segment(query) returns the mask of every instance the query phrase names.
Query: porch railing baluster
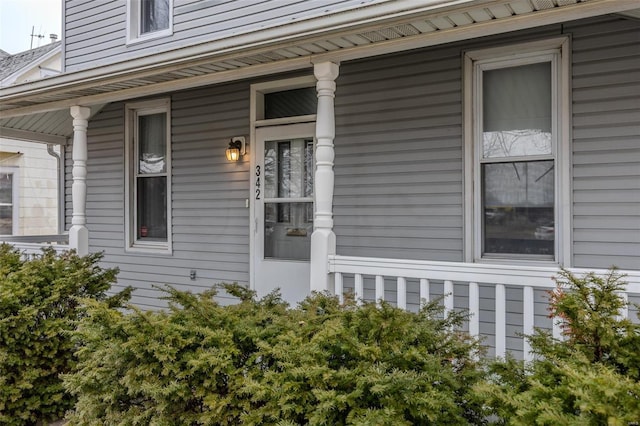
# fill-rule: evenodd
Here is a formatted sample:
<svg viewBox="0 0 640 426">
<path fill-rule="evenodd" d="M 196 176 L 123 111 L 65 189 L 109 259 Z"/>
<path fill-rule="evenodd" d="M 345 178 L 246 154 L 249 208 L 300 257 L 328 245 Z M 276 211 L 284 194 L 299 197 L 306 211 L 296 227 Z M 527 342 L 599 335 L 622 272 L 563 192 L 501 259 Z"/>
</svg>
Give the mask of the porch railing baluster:
<svg viewBox="0 0 640 426">
<path fill-rule="evenodd" d="M 552 336 L 557 339 L 561 339 L 563 338 L 562 329 L 562 323 L 563 325 L 562 319 L 558 318 L 559 317 L 556 317 L 552 318 Z"/>
<path fill-rule="evenodd" d="M 397 307 L 402 309 L 406 309 L 407 305 L 406 301 L 407 299 L 406 279 L 403 277 L 397 277 Z"/>
<path fill-rule="evenodd" d="M 342 273 L 336 273 L 334 277 L 335 281 L 335 293 L 338 297 L 338 299 L 341 304 L 344 303 L 344 292 L 343 277 Z"/>
<path fill-rule="evenodd" d="M 534 322 L 535 318 L 534 313 L 534 291 L 532 286 L 525 286 L 523 289 L 523 333 L 526 335 L 531 335 L 534 331 Z M 531 352 L 531 347 L 526 337 L 523 341 L 524 360 L 529 361 L 533 359 L 533 355 Z"/>
<path fill-rule="evenodd" d="M 628 318 L 628 294 L 625 292 L 621 292 L 620 295 L 622 299 L 623 299 L 625 303 L 624 305 L 620 310 L 619 319 L 626 318 Z"/>
<path fill-rule="evenodd" d="M 422 308 L 424 305 L 430 301 L 430 284 L 428 279 L 420 279 L 420 302 Z"/>
<path fill-rule="evenodd" d="M 502 283 L 495 286 L 495 353 L 496 357 L 504 357 L 506 353 L 506 294 L 505 287 Z"/>
<path fill-rule="evenodd" d="M 449 312 L 453 311 L 454 307 L 454 293 L 453 295 L 454 289 L 453 282 L 449 280 L 444 280 L 444 303 L 445 315 L 448 315 Z"/>
<path fill-rule="evenodd" d="M 376 275 L 375 280 L 375 295 L 376 303 L 378 303 L 385 300 L 384 280 L 384 276 Z"/>
<path fill-rule="evenodd" d="M 354 287 L 356 300 L 359 305 L 364 299 L 364 287 L 363 278 L 362 274 L 355 274 L 354 281 Z"/>
<path fill-rule="evenodd" d="M 478 284 L 474 282 L 469 282 L 469 315 L 470 313 L 469 322 L 469 332 L 472 336 L 477 337 L 479 336 L 479 315 L 480 311 L 479 306 L 479 288 Z"/>
<path fill-rule="evenodd" d="M 445 262 L 357 257 L 330 255 L 329 260 L 329 272 L 335 274 L 335 290 L 337 294 L 343 293 L 345 276 L 354 277 L 354 292 L 360 304 L 364 299 L 364 278 L 375 280 L 375 296 L 369 296 L 368 300 L 383 300 L 385 296 L 384 277 L 396 279 L 397 306 L 404 309 L 415 300 L 415 296 L 407 291 L 407 280 L 419 281 L 419 301 L 421 308 L 430 298 L 430 284 L 434 281 L 444 283 L 444 307 L 446 312 L 451 312 L 454 308 L 454 283 L 468 283 L 469 295 L 468 307 L 470 315 L 468 322 L 469 333 L 474 336 L 483 337 L 480 328 L 480 312 L 495 310 L 495 354 L 499 357 L 505 356 L 507 349 L 507 310 L 522 313 L 522 334 L 532 334 L 536 325 L 535 306 L 535 290 L 549 291 L 555 288 L 552 277 L 560 272 L 559 267 L 496 265 L 479 263 Z M 640 295 L 640 271 L 619 271 L 627 284 L 622 295 L 626 300 L 632 295 Z M 480 291 L 481 286 L 495 288 L 494 306 L 481 306 Z M 515 289 L 522 288 L 522 303 L 506 298 L 506 286 Z M 568 270 L 579 276 L 592 271 L 599 276 L 606 276 L 609 271 L 572 268 Z M 553 335 L 557 338 L 562 338 L 561 330 L 562 321 L 558 318 L 554 318 L 552 323 Z M 533 355 L 527 341 L 522 341 L 523 359 L 528 360 L 532 359 Z M 622 309 L 619 315 L 629 317 L 628 309 Z M 521 337 L 508 335 L 512 339 Z"/>
</svg>

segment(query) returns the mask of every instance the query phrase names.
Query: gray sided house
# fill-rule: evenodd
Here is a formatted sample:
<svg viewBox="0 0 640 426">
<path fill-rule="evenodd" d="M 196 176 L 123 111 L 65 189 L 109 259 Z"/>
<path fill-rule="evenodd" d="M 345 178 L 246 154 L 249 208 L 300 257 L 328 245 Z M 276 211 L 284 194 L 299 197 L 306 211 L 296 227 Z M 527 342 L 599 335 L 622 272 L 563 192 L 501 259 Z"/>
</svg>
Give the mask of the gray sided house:
<svg viewBox="0 0 640 426">
<path fill-rule="evenodd" d="M 548 317 L 546 296 L 560 267 L 603 274 L 613 264 L 626 273 L 628 301 L 640 301 L 640 12 L 637 1 L 617 0 L 416 1 L 412 0 L 226 1 L 160 0 L 150 1 L 68 0 L 64 2 L 63 75 L 0 90 L 0 124 L 2 130 L 56 141 L 66 148 L 66 242 L 56 247 L 105 253 L 103 265 L 120 267 L 119 286 L 136 286 L 134 302 L 146 308 L 163 307 L 156 283 L 199 292 L 215 283 L 238 281 L 264 294 L 276 288 L 293 304 L 312 291 L 351 292 L 363 300 L 384 300 L 414 311 L 426 300 L 441 297 L 446 310 L 468 309 L 472 314 L 466 326 L 470 333 L 484 337 L 491 354 L 531 358 L 529 347 L 519 336 L 541 326 L 560 334 L 559 320 Z M 30 251 L 42 245 L 21 243 L 19 247 Z M 637 316 L 631 307 L 621 315 Z"/>
</svg>

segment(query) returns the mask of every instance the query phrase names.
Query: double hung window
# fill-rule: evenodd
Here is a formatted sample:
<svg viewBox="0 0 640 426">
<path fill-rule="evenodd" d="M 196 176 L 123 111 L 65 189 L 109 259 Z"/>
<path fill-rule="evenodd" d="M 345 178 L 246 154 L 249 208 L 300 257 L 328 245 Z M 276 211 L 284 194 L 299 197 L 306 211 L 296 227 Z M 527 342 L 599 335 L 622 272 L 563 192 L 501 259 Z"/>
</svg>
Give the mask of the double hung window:
<svg viewBox="0 0 640 426">
<path fill-rule="evenodd" d="M 170 158 L 171 153 L 170 134 L 170 113 L 168 100 L 160 100 L 127 105 L 127 142 L 128 198 L 129 206 L 127 210 L 128 238 L 128 247 L 151 250 L 170 250 L 171 231 L 170 220 L 170 175 L 171 171 Z"/>
<path fill-rule="evenodd" d="M 466 234 L 473 242 L 473 259 L 505 259 L 559 262 L 560 239 L 559 224 L 562 220 L 560 208 L 562 198 L 568 195 L 561 182 L 566 182 L 561 148 L 563 144 L 562 117 L 562 63 L 561 48 L 531 49 L 524 47 L 521 51 L 515 50 L 505 54 L 495 50 L 467 53 L 466 61 L 469 95 L 466 99 L 466 110 L 470 117 L 467 128 L 468 170 L 473 170 L 472 182 L 468 186 L 468 199 L 472 205 L 472 233 Z"/>
<path fill-rule="evenodd" d="M 128 10 L 128 42 L 134 42 L 141 41 L 146 39 L 170 35 L 172 34 L 173 14 L 173 0 L 128 0 L 127 4 Z"/>
</svg>

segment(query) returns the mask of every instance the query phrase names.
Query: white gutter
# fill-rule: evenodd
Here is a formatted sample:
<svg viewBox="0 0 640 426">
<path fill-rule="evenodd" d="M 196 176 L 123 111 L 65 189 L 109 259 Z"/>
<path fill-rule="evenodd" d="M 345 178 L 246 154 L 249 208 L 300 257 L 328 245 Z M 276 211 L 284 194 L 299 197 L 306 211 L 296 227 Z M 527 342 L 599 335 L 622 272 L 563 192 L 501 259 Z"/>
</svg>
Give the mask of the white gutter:
<svg viewBox="0 0 640 426">
<path fill-rule="evenodd" d="M 5 127 L 0 127 L 0 136 L 4 138 L 33 142 L 60 145 L 64 146 L 67 141 L 66 137 L 35 132 Z"/>
<path fill-rule="evenodd" d="M 107 84 L 111 81 L 118 81 L 135 71 L 137 77 L 141 71 L 152 70 L 154 74 L 160 71 L 170 71 L 179 69 L 186 63 L 203 59 L 208 60 L 219 57 L 268 46 L 272 48 L 277 45 L 283 45 L 296 39 L 305 38 L 342 29 L 352 29 L 365 25 L 378 24 L 410 15 L 416 15 L 431 12 L 448 10 L 457 6 L 473 3 L 481 4 L 502 2 L 494 0 L 428 0 L 419 2 L 415 0 L 397 0 L 363 7 L 326 16 L 322 16 L 239 35 L 235 35 L 219 40 L 199 44 L 136 59 L 121 62 L 97 68 L 67 73 L 57 77 L 0 89 L 0 102 L 7 103 L 13 98 L 33 95 L 54 89 L 59 89 L 91 82 L 93 86 L 98 80 L 102 84 Z"/>
<path fill-rule="evenodd" d="M 15 100 L 28 100 L 33 96 L 86 88 L 118 82 L 126 78 L 144 79 L 144 77 L 213 61 L 222 61 L 243 55 L 254 55 L 293 45 L 303 38 L 305 43 L 318 41 L 320 36 L 338 37 L 360 31 L 364 28 L 373 29 L 406 21 L 408 16 L 412 20 L 443 15 L 457 9 L 504 3 L 504 0 L 463 0 L 449 1 L 433 0 L 422 2 L 414 0 L 398 0 L 363 7 L 358 9 L 261 30 L 250 33 L 179 49 L 98 68 L 69 73 L 47 79 L 0 89 L 0 104 L 9 105 Z M 60 101 L 46 102 L 28 107 L 21 107 L 0 111 L 1 118 L 54 110 L 80 104 L 88 105 L 159 93 L 169 90 L 176 90 L 255 76 L 267 73 L 299 69 L 311 66 L 312 62 L 331 60 L 337 62 L 448 42 L 570 20 L 636 9 L 638 0 L 589 0 L 581 3 L 498 20 L 494 20 L 450 29 L 324 53 L 205 75 L 100 94 L 83 96 Z"/>
</svg>

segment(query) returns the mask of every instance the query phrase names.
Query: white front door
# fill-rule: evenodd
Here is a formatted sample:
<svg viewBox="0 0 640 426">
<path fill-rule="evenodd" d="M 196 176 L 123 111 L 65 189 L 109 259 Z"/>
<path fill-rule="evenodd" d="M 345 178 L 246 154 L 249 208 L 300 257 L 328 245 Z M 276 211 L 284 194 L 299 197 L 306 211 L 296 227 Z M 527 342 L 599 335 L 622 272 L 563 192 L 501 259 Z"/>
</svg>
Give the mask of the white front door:
<svg viewBox="0 0 640 426">
<path fill-rule="evenodd" d="M 314 159 L 314 140 L 315 122 L 265 127 L 256 129 L 256 137 L 255 150 L 256 158 L 253 175 L 255 228 L 254 239 L 254 288 L 260 297 L 277 288 L 280 289 L 283 299 L 294 304 L 310 294 L 310 242 L 313 229 L 314 203 L 313 199 Z"/>
</svg>

